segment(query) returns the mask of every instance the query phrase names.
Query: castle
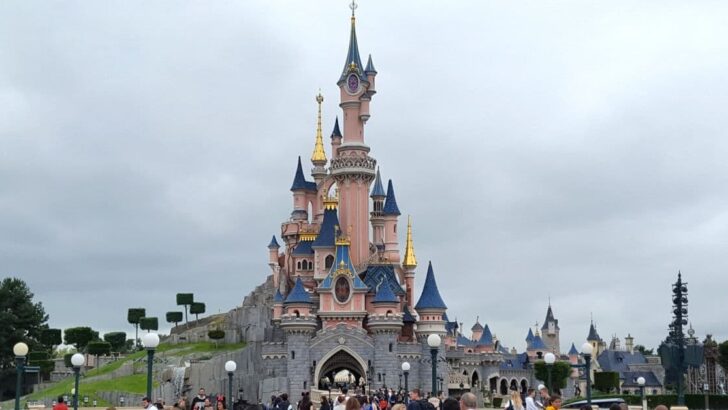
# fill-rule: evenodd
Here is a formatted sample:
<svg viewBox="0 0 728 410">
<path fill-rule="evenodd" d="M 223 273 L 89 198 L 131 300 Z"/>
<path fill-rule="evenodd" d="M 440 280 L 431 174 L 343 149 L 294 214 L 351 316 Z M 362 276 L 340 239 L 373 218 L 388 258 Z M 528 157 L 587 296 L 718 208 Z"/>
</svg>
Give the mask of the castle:
<svg viewBox="0 0 728 410">
<path fill-rule="evenodd" d="M 463 336 L 458 323 L 448 319 L 446 305 L 439 292 L 432 263 L 428 263 L 422 293 L 415 299 L 415 279 L 418 275 L 411 218 L 407 222 L 403 255 L 400 253 L 401 215 L 391 178 L 385 185 L 365 136 L 365 126 L 370 117 L 370 104 L 376 92 L 376 72 L 371 55 L 364 66 L 359 50 L 356 33 L 355 4 L 352 4 L 351 27 L 345 63 L 338 81 L 343 128 L 336 118 L 331 135 L 329 156 L 324 146 L 321 112 L 322 95 L 318 95 L 318 120 L 311 162 L 311 180 L 307 180 L 300 156 L 291 187 L 293 208 L 290 218 L 281 224 L 280 240 L 274 235 L 268 246 L 268 260 L 275 288 L 272 312 L 273 328 L 262 347 L 263 371 L 259 390 L 260 396 L 285 391 L 298 398 L 302 391 L 324 391 L 343 376 L 347 385 L 372 388 L 403 386 L 401 364 L 410 363 L 408 386 L 431 390 L 431 353 L 426 338 L 435 333 L 443 339 L 438 354 L 438 391 L 471 391 L 489 394 L 510 388 L 524 390 L 535 382 L 528 363 L 548 351 L 559 352 L 558 325 L 549 305 L 543 341 L 537 331 L 524 354 L 505 348 L 487 328 L 477 323 L 470 338 Z"/>
</svg>

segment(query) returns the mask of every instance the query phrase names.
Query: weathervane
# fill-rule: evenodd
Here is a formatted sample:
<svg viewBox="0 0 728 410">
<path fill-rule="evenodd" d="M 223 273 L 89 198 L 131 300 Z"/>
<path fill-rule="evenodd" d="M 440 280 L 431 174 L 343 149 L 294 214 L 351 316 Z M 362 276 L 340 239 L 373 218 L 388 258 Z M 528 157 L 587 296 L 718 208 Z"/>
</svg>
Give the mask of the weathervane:
<svg viewBox="0 0 728 410">
<path fill-rule="evenodd" d="M 355 11 L 358 7 L 355 0 L 352 0 L 351 4 L 349 6 L 352 11 L 352 17 L 354 17 L 355 13 Z"/>
</svg>

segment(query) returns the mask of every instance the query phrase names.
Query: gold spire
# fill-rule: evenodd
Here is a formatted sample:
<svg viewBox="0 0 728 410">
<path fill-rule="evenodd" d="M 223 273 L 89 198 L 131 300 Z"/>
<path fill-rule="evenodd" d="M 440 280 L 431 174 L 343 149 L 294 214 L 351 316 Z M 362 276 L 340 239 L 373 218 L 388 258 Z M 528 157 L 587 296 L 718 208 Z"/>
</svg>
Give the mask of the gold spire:
<svg viewBox="0 0 728 410">
<path fill-rule="evenodd" d="M 411 216 L 408 216 L 408 225 L 407 230 L 406 245 L 403 264 L 402 265 L 406 268 L 410 269 L 414 269 L 417 265 L 414 249 L 412 237 L 412 229 Z"/>
<path fill-rule="evenodd" d="M 319 165 L 316 163 L 321 163 L 322 166 L 327 160 L 326 155 L 324 149 L 322 131 L 322 124 L 321 105 L 323 101 L 323 97 L 320 92 L 316 97 L 316 100 L 318 104 L 318 115 L 315 145 L 311 160 L 315 165 Z"/>
</svg>

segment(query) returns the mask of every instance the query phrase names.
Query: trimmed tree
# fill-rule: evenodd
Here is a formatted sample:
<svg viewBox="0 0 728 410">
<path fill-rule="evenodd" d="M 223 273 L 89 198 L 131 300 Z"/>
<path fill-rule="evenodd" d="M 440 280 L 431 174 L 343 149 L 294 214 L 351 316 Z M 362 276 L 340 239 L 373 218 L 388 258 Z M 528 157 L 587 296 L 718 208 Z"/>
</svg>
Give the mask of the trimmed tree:
<svg viewBox="0 0 728 410">
<path fill-rule="evenodd" d="M 201 302 L 193 302 L 190 308 L 190 312 L 191 314 L 195 314 L 196 317 L 196 321 L 199 320 L 199 314 L 204 314 L 205 312 L 205 304 Z"/>
<path fill-rule="evenodd" d="M 52 352 L 55 347 L 63 343 L 62 338 L 62 333 L 61 329 L 52 329 L 42 329 L 40 337 L 40 341 L 42 345 Z"/>
<path fill-rule="evenodd" d="M 595 372 L 594 375 L 594 384 L 595 388 L 601 392 L 609 394 L 614 388 L 615 392 L 619 387 L 619 372 Z"/>
<path fill-rule="evenodd" d="M 36 351 L 28 353 L 28 364 L 32 366 L 40 366 L 40 373 L 43 380 L 49 379 L 50 373 L 54 370 L 55 366 L 55 362 L 50 359 L 50 354 L 46 351 Z"/>
<path fill-rule="evenodd" d="M 171 311 L 166 313 L 166 319 L 167 323 L 174 323 L 176 328 L 177 325 L 178 327 L 178 323 L 182 321 L 183 317 L 183 312 L 179 311 Z"/>
<path fill-rule="evenodd" d="M 141 329 L 146 330 L 149 332 L 152 330 L 158 330 L 158 318 L 156 317 L 145 317 L 140 319 L 140 325 Z"/>
<path fill-rule="evenodd" d="M 126 351 L 126 332 L 112 332 L 104 334 L 103 339 L 110 344 L 112 351 L 117 352 L 122 352 Z"/>
<path fill-rule="evenodd" d="M 215 346 L 217 349 L 219 340 L 224 339 L 225 335 L 225 334 L 224 330 L 220 329 L 213 329 L 208 331 L 208 337 L 213 340 L 215 341 Z"/>
<path fill-rule="evenodd" d="M 184 306 L 185 310 L 185 319 L 186 325 L 188 322 L 188 316 L 187 318 L 188 307 L 194 303 L 194 298 L 192 293 L 177 293 L 176 296 L 176 302 L 178 306 Z"/>
<path fill-rule="evenodd" d="M 127 319 L 129 323 L 135 326 L 135 334 L 134 345 L 138 347 L 138 335 L 139 323 L 140 319 L 146 316 L 145 308 L 128 308 L 128 314 Z"/>
<path fill-rule="evenodd" d="M 98 360 L 100 355 L 106 355 L 110 354 L 111 350 L 111 343 L 104 341 L 93 341 L 88 344 L 88 353 L 95 356 L 96 360 L 96 368 L 99 368 L 99 362 Z"/>
<path fill-rule="evenodd" d="M 70 344 L 74 345 L 79 352 L 84 351 L 89 343 L 90 342 L 98 339 L 99 333 L 93 330 L 89 327 L 76 327 L 74 328 L 68 328 L 64 330 L 64 338 L 65 344 Z"/>
<path fill-rule="evenodd" d="M 552 386 L 550 386 L 550 390 L 552 393 L 554 388 L 562 389 L 566 387 L 567 379 L 570 375 L 572 371 L 570 364 L 567 362 L 557 361 L 552 366 L 551 372 L 552 380 Z M 544 361 L 539 361 L 534 363 L 535 377 L 539 380 L 546 382 L 548 381 L 548 368 Z"/>
</svg>

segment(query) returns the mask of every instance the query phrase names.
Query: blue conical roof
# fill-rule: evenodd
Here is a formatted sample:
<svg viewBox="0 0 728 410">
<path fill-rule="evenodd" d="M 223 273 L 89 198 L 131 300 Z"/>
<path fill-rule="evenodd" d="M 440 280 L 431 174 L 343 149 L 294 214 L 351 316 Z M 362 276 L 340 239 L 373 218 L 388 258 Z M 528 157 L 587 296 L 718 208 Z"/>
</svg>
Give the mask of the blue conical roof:
<svg viewBox="0 0 728 410">
<path fill-rule="evenodd" d="M 288 295 L 284 303 L 286 304 L 297 303 L 303 303 L 312 304 L 311 298 L 309 294 L 305 289 L 301 280 L 298 276 L 294 287 Z"/>
<path fill-rule="evenodd" d="M 415 307 L 416 310 L 427 309 L 447 309 L 445 304 L 440 295 L 435 279 L 431 262 L 429 262 L 424 287 L 421 295 Z"/>
<path fill-rule="evenodd" d="M 532 331 L 533 330 L 529 328 L 529 330 L 526 338 L 526 342 L 530 344 L 533 340 L 534 339 L 534 335 Z"/>
<path fill-rule="evenodd" d="M 374 299 L 371 301 L 374 303 L 396 303 L 400 301 L 393 292 L 391 288 L 388 283 L 382 282 L 379 286 L 376 293 Z"/>
<path fill-rule="evenodd" d="M 533 340 L 531 344 L 531 348 L 534 349 L 546 349 L 547 347 L 540 336 L 541 335 L 536 335 Z"/>
<path fill-rule="evenodd" d="M 332 139 L 336 137 L 342 137 L 342 135 L 339 126 L 338 117 L 337 115 L 335 122 L 334 128 L 332 132 L 331 137 Z"/>
<path fill-rule="evenodd" d="M 318 235 L 311 245 L 312 248 L 321 247 L 335 247 L 336 228 L 339 224 L 339 222 L 336 209 L 325 209 L 322 223 Z"/>
<path fill-rule="evenodd" d="M 360 56 L 358 46 L 355 27 L 355 21 L 354 16 L 352 16 L 349 46 L 345 63 L 341 76 L 339 81 L 344 81 L 347 75 L 350 71 L 351 64 L 354 63 L 355 65 L 355 71 L 361 78 L 363 75 L 363 67 Z"/>
<path fill-rule="evenodd" d="M 386 215 L 401 215 L 401 214 L 398 208 L 394 192 L 392 180 L 390 179 L 388 182 L 388 186 L 387 190 L 385 203 L 383 209 L 383 213 Z"/>
<path fill-rule="evenodd" d="M 364 71 L 366 74 L 373 73 L 371 74 L 376 74 L 377 72 L 373 64 L 371 54 L 368 57 L 368 61 L 366 67 Z"/>
<path fill-rule="evenodd" d="M 601 341 L 601 339 L 596 330 L 596 328 L 593 322 L 591 322 L 589 332 L 587 339 L 587 341 Z"/>
<path fill-rule="evenodd" d="M 548 323 L 550 322 L 554 322 L 556 329 L 559 330 L 558 324 L 558 320 L 555 319 L 550 303 L 547 310 L 547 314 L 544 322 L 542 326 L 542 330 L 547 330 L 548 328 Z"/>
<path fill-rule="evenodd" d="M 333 285 L 334 274 L 349 274 L 352 279 L 353 289 L 369 289 L 367 285 L 360 279 L 354 267 L 350 257 L 350 245 L 347 243 L 336 244 L 336 253 L 335 260 L 326 278 L 321 283 L 319 287 L 322 289 L 330 289 Z"/>
<path fill-rule="evenodd" d="M 569 356 L 576 355 L 580 354 L 579 353 L 574 344 L 573 342 L 571 346 L 571 347 L 568 353 Z"/>
<path fill-rule="evenodd" d="M 383 188 L 379 169 L 377 169 L 376 177 L 375 179 L 373 188 L 370 195 L 371 198 L 384 197 L 386 197 L 386 194 Z"/>
<path fill-rule="evenodd" d="M 297 169 L 295 174 L 293 183 L 290 190 L 292 191 L 301 190 L 311 190 L 316 191 L 317 189 L 315 182 L 310 182 L 306 180 L 303 173 L 301 161 L 301 157 L 299 155 L 298 160 Z"/>
<path fill-rule="evenodd" d="M 416 322 L 416 319 L 409 309 L 409 306 L 405 306 L 403 313 L 403 322 L 408 323 L 406 322 L 410 322 L 412 323 Z"/>
<path fill-rule="evenodd" d="M 492 345 L 493 343 L 493 337 L 488 325 L 486 324 L 483 330 L 483 332 L 479 341 L 480 346 L 481 345 Z"/>
<path fill-rule="evenodd" d="M 280 248 L 280 246 L 277 241 L 275 235 L 273 235 L 271 240 L 268 246 L 269 249 L 274 249 Z"/>
<path fill-rule="evenodd" d="M 277 289 L 275 294 L 274 297 L 274 303 L 281 303 L 285 300 L 284 299 L 279 289 Z"/>
</svg>

